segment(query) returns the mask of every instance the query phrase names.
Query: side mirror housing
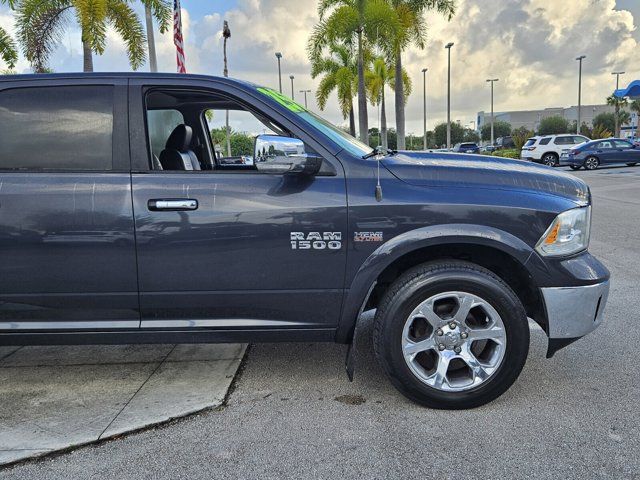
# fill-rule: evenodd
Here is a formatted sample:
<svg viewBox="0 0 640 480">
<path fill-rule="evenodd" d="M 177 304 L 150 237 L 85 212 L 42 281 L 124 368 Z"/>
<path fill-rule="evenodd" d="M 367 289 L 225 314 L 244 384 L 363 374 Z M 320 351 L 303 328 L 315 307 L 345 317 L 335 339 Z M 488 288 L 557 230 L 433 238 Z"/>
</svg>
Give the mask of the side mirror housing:
<svg viewBox="0 0 640 480">
<path fill-rule="evenodd" d="M 322 164 L 322 158 L 318 156 L 305 153 L 304 143 L 298 139 L 288 137 L 273 135 L 260 135 L 256 137 L 254 147 L 254 163 L 257 170 L 264 173 L 273 174 L 287 174 L 314 175 L 319 172 Z"/>
</svg>

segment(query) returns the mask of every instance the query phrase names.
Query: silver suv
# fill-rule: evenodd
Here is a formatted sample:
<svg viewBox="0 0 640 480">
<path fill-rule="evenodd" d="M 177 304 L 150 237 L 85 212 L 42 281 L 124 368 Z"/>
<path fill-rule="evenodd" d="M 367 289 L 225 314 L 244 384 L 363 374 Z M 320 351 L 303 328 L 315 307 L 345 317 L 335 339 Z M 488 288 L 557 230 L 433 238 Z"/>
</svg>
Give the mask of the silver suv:
<svg viewBox="0 0 640 480">
<path fill-rule="evenodd" d="M 521 151 L 520 159 L 525 160 L 529 160 L 538 163 L 542 163 L 549 166 L 557 166 L 561 155 L 565 150 L 567 151 L 577 145 L 591 140 L 585 136 L 574 134 L 560 134 L 558 135 L 536 136 L 528 139 Z"/>
</svg>

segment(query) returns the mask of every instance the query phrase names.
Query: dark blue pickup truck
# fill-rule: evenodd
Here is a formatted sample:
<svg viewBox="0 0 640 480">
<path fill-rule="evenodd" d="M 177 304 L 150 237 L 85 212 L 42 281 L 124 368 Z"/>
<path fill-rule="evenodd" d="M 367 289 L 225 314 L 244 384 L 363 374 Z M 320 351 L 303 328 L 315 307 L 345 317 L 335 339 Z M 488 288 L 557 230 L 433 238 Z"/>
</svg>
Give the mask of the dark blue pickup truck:
<svg viewBox="0 0 640 480">
<path fill-rule="evenodd" d="M 117 343 L 326 341 L 353 344 L 362 312 L 375 309 L 374 350 L 394 385 L 412 400 L 434 408 L 468 408 L 489 402 L 507 390 L 523 369 L 529 346 L 529 317 L 539 324 L 549 337 L 548 356 L 598 327 L 609 291 L 609 271 L 588 252 L 591 200 L 588 185 L 568 174 L 517 160 L 459 154 L 374 151 L 274 90 L 235 80 L 203 76 L 159 74 L 61 74 L 3 77 L 0 86 L 0 344 L 106 344 Z M 245 118 L 245 132 L 255 138 L 252 153 L 233 151 L 230 141 L 222 141 L 214 123 L 230 116 L 227 133 L 238 130 L 234 118 Z M 349 349 L 346 369 L 353 375 L 353 352 Z"/>
</svg>

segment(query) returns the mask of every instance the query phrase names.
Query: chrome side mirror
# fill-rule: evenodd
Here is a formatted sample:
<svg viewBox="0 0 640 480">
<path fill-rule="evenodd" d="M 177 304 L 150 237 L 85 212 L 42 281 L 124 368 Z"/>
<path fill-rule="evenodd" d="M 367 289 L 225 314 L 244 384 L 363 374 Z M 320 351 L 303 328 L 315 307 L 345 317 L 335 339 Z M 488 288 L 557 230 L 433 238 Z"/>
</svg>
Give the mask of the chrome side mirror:
<svg viewBox="0 0 640 480">
<path fill-rule="evenodd" d="M 306 154 L 304 144 L 300 139 L 274 135 L 260 135 L 256 137 L 254 147 L 254 162 L 257 170 L 264 173 L 275 174 L 291 174 L 314 175 L 318 173 L 322 164 L 322 158 L 315 155 Z"/>
</svg>

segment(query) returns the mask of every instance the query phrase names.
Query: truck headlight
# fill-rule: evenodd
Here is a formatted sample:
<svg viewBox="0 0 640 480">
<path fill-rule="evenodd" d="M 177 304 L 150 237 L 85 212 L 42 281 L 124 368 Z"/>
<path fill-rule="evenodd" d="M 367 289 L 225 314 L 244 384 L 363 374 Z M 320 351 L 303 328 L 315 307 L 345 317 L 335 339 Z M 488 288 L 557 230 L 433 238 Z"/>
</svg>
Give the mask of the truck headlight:
<svg viewBox="0 0 640 480">
<path fill-rule="evenodd" d="M 570 255 L 585 250 L 588 246 L 590 233 L 591 213 L 591 206 L 568 210 L 559 214 L 552 223 L 538 242 L 535 248 L 538 253 L 544 256 L 559 256 Z"/>
</svg>

